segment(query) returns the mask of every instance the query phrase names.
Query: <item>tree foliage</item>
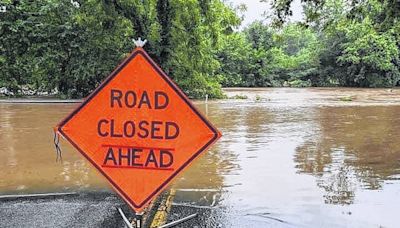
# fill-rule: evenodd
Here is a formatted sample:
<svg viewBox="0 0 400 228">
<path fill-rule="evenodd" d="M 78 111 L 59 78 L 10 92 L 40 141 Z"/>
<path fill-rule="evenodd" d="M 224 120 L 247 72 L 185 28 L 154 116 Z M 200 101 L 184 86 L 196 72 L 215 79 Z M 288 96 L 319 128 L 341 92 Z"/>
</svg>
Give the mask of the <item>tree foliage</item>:
<svg viewBox="0 0 400 228">
<path fill-rule="evenodd" d="M 319 38 L 321 46 L 319 57 L 321 63 L 318 69 L 318 75 L 314 79 L 314 85 L 334 85 L 349 86 L 372 87 L 386 87 L 395 86 L 400 84 L 400 76 L 399 72 L 400 62 L 400 2 L 393 0 L 386 0 L 382 1 L 374 0 L 356 1 L 334 0 L 308 0 L 303 2 L 305 11 L 307 26 L 313 29 Z M 290 13 L 287 9 L 290 9 L 291 0 L 274 0 L 274 5 L 283 5 L 286 7 L 274 7 L 276 15 L 275 20 L 284 23 Z"/>
<path fill-rule="evenodd" d="M 255 22 L 243 31 L 233 34 L 228 38 L 220 53 L 222 65 L 222 70 L 221 74 L 226 76 L 222 82 L 224 86 L 248 86 L 253 87 L 290 85 L 299 87 L 302 86 L 310 86 L 312 82 L 308 79 L 315 73 L 319 65 L 318 52 L 319 45 L 316 34 L 311 29 L 307 29 L 295 24 L 291 24 L 281 29 L 275 29 L 260 22 Z"/>
<path fill-rule="evenodd" d="M 223 86 L 343 86 L 366 87 L 388 87 L 400 85 L 400 2 L 389 0 L 382 1 L 374 0 L 357 1 L 335 0 L 308 0 L 302 1 L 306 18 L 305 22 L 295 24 L 286 22 L 291 14 L 291 7 L 292 0 L 272 0 L 272 7 L 275 13 L 273 23 L 265 24 L 258 22 L 253 23 L 244 30 L 227 41 L 225 48 L 221 51 L 224 79 Z M 241 46 L 236 48 L 231 46 Z"/>
<path fill-rule="evenodd" d="M 0 13 L 0 62 L 1 66 L 0 87 L 5 86 L 15 92 L 21 91 L 21 86 L 28 86 L 37 91 L 56 91 L 67 97 L 84 97 L 97 86 L 130 51 L 133 45 L 131 38 L 143 37 L 149 41 L 146 48 L 150 54 L 184 90 L 189 96 L 198 97 L 208 94 L 212 97 L 222 97 L 220 86 L 216 72 L 219 67 L 214 51 L 221 43 L 221 39 L 232 31 L 240 22 L 234 11 L 219 0 L 150 0 L 146 1 L 124 0 L 59 1 L 55 0 L 32 1 L 25 0 L 10 0 L 4 3 L 7 8 L 6 13 Z"/>
<path fill-rule="evenodd" d="M 242 6 L 234 8 L 222 0 L 72 0 L 68 1 L 52 0 L 33 1 L 27 0 L 4 0 L 0 3 L 8 9 L 0 15 L 0 87 L 6 87 L 16 93 L 27 87 L 35 91 L 55 92 L 64 97 L 83 97 L 92 91 L 133 48 L 132 38 L 142 37 L 148 40 L 146 50 L 167 73 L 191 97 L 223 97 L 221 86 L 240 86 L 251 87 L 274 86 L 332 86 L 387 87 L 400 85 L 400 2 L 396 0 L 306 0 L 302 1 L 306 21 L 299 23 L 288 23 L 293 0 L 271 0 L 274 17 L 273 23 L 268 24 L 257 21 L 240 31 L 236 29 L 240 22 L 240 13 L 246 8 Z"/>
</svg>

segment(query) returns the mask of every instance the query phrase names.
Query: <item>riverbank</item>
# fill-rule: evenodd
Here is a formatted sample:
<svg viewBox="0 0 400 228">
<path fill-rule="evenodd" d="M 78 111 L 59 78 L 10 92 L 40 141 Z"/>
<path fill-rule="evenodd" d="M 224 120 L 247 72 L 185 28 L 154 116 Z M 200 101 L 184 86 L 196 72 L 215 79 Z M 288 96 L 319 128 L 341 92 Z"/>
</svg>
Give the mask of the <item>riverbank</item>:
<svg viewBox="0 0 400 228">
<path fill-rule="evenodd" d="M 281 88 L 247 88 L 234 87 L 230 88 L 222 88 L 227 98 L 223 99 L 209 100 L 209 102 L 223 102 L 228 100 L 230 103 L 232 100 L 239 101 L 245 101 L 268 102 L 272 104 L 276 103 L 283 104 L 291 103 L 291 105 L 308 101 L 310 105 L 324 106 L 363 105 L 396 105 L 400 104 L 400 88 L 395 88 L 391 89 L 385 88 L 370 88 L 324 87 L 296 88 L 283 87 Z M 53 96 L 29 96 L 21 98 L 3 97 L 0 96 L 0 103 L 24 103 L 28 104 L 43 103 L 80 103 L 85 99 L 60 99 Z M 199 102 L 204 101 L 201 99 L 194 99 L 193 102 Z"/>
<path fill-rule="evenodd" d="M 30 98 L 15 98 L 1 99 L 0 97 L 0 103 L 33 103 L 31 104 L 38 103 L 80 103 L 84 100 L 80 99 L 62 99 L 44 98 L 39 98 L 34 97 Z"/>
<path fill-rule="evenodd" d="M 383 88 L 355 88 L 335 87 L 331 88 L 319 87 L 315 87 L 311 88 L 224 88 L 224 91 L 228 98 L 245 101 L 267 102 L 271 105 L 300 106 L 369 106 L 394 105 L 400 105 L 400 88 L 391 89 Z"/>
</svg>

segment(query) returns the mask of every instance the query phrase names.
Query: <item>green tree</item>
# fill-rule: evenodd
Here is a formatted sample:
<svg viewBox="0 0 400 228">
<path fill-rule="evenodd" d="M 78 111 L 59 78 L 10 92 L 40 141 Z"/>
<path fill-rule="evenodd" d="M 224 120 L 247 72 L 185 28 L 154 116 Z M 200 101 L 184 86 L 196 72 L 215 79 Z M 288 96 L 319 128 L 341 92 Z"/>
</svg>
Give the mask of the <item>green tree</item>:
<svg viewBox="0 0 400 228">
<path fill-rule="evenodd" d="M 253 23 L 241 33 L 236 33 L 228 38 L 220 53 L 222 65 L 223 85 L 226 86 L 244 86 L 257 87 L 268 86 L 281 86 L 285 84 L 296 86 L 310 86 L 313 78 L 319 66 L 319 58 L 320 45 L 316 34 L 311 30 L 295 24 L 289 25 L 282 29 L 274 29 L 260 22 Z"/>
<path fill-rule="evenodd" d="M 7 5 L 8 9 L 6 13 L 1 14 L 0 29 L 0 45 L 2 64 L 2 72 L 0 76 L 3 85 L 17 92 L 24 84 L 38 91 L 50 91 L 55 90 L 64 95 L 71 97 L 81 97 L 86 95 L 98 85 L 100 81 L 105 77 L 124 56 L 129 44 L 129 38 L 134 33 L 128 20 L 117 15 L 113 9 L 109 8 L 102 2 L 90 1 L 81 4 L 64 1 L 12 1 Z"/>
<path fill-rule="evenodd" d="M 325 74 L 339 85 L 346 86 L 377 87 L 388 87 L 398 85 L 399 81 L 399 43 L 398 23 L 391 24 L 395 27 L 388 28 L 382 23 L 388 19 L 382 20 L 386 6 L 380 2 L 370 0 L 357 5 L 357 7 L 350 7 L 346 6 L 345 1 L 326 1 L 324 7 L 320 8 L 325 15 L 324 19 L 320 25 L 321 33 L 321 39 L 325 45 L 324 51 L 321 54 L 321 63 L 320 74 L 323 79 Z"/>
<path fill-rule="evenodd" d="M 226 37 L 226 39 L 223 43 L 218 53 L 218 56 L 221 64 L 219 72 L 221 84 L 226 87 L 243 86 L 255 86 L 255 74 L 259 67 L 256 57 L 256 51 L 248 41 L 243 33 L 239 32 L 236 32 Z"/>
<path fill-rule="evenodd" d="M 302 2 L 305 8 L 306 20 L 307 25 L 316 30 L 323 45 L 320 54 L 320 60 L 319 75 L 313 78 L 317 85 L 324 85 L 335 84 L 345 86 L 376 87 L 386 87 L 395 86 L 400 84 L 399 74 L 400 60 L 399 62 L 400 44 L 400 24 L 399 20 L 400 12 L 400 2 L 389 0 L 380 1 L 374 0 L 359 1 L 329 0 L 320 1 L 312 0 Z M 275 19 L 282 25 L 290 14 L 290 5 L 293 0 L 274 0 Z"/>
<path fill-rule="evenodd" d="M 222 97 L 217 71 L 220 65 L 216 54 L 225 36 L 233 32 L 233 27 L 239 25 L 240 21 L 234 10 L 219 0 L 150 0 L 146 1 L 126 0 L 59 1 L 55 0 L 32 1 L 26 0 L 10 0 L 4 3 L 7 8 L 7 13 L 0 13 L 0 62 L 2 69 L 0 77 L 0 86 L 5 86 L 17 92 L 24 86 L 29 86 L 36 90 L 57 91 L 63 96 L 74 97 L 85 96 L 96 87 L 129 52 L 133 45 L 131 39 L 135 37 L 147 38 L 148 42 L 145 48 L 156 61 L 183 89 L 190 97 L 201 97 L 207 94 L 211 97 Z"/>
<path fill-rule="evenodd" d="M 280 31 L 279 31 L 273 36 L 276 44 L 275 47 L 270 50 L 271 61 L 268 66 L 269 72 L 277 77 L 282 85 L 286 81 L 289 85 L 297 87 L 311 86 L 311 81 L 315 74 L 319 66 L 319 57 L 320 45 L 316 33 L 311 29 L 295 24 L 289 24 Z"/>
</svg>

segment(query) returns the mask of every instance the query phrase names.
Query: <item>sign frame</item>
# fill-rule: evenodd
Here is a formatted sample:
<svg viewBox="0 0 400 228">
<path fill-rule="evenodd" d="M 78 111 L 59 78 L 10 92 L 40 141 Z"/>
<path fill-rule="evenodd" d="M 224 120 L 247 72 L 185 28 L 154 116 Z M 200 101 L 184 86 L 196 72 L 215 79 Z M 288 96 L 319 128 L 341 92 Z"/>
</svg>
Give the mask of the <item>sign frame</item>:
<svg viewBox="0 0 400 228">
<path fill-rule="evenodd" d="M 83 102 L 76 108 L 56 126 L 57 131 L 83 155 L 108 181 L 116 191 L 128 204 L 135 212 L 139 212 L 155 197 L 170 184 L 172 180 L 192 163 L 192 161 L 205 151 L 222 136 L 221 132 L 209 121 L 204 117 L 201 113 L 192 103 L 189 99 L 183 92 L 152 59 L 143 48 L 137 46 L 125 60 L 115 68 L 109 76 L 105 78 L 101 84 L 85 98 Z M 183 165 L 176 169 L 170 177 L 169 177 L 154 191 L 142 202 L 137 204 L 131 200 L 129 196 L 121 189 L 118 186 L 85 152 L 61 129 L 84 107 L 113 79 L 117 76 L 119 72 L 138 55 L 141 55 L 149 62 L 151 66 L 158 74 L 190 108 L 196 116 L 198 116 L 201 120 L 211 131 L 214 134 L 212 138 L 189 158 Z"/>
</svg>

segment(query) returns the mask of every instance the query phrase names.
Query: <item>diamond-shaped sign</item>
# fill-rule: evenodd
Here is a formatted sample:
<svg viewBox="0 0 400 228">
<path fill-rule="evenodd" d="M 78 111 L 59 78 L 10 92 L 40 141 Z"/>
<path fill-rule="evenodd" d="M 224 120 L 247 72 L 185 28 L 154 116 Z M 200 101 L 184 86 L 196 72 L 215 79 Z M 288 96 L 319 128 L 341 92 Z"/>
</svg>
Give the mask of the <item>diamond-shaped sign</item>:
<svg viewBox="0 0 400 228">
<path fill-rule="evenodd" d="M 58 131 L 88 160 L 105 176 L 115 189 L 136 212 L 141 211 L 146 204 L 164 189 L 171 180 L 220 137 L 220 133 L 193 105 L 185 95 L 154 62 L 142 48 L 137 48 L 122 64 L 115 69 L 107 79 L 75 110 L 58 125 Z"/>
</svg>

